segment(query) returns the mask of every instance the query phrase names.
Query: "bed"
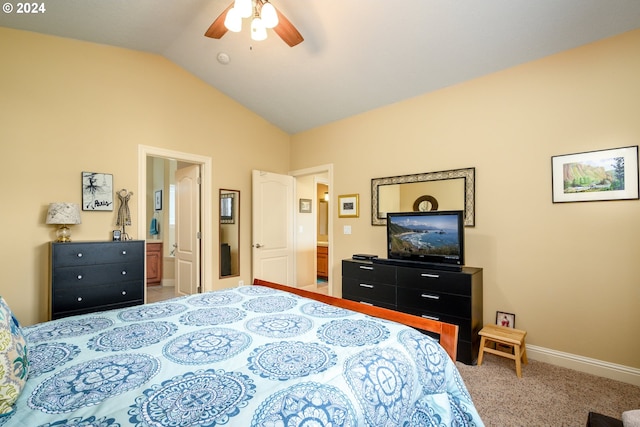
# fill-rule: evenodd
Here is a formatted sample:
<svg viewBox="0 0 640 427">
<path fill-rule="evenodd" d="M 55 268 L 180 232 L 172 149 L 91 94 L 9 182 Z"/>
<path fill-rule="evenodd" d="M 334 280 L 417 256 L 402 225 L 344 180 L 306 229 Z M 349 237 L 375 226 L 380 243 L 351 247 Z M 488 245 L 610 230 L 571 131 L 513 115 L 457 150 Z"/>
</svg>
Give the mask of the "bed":
<svg viewBox="0 0 640 427">
<path fill-rule="evenodd" d="M 70 317 L 21 328 L 0 297 L 0 320 L 4 321 L 3 350 L 11 374 L 0 387 L 1 407 L 7 412 L 0 417 L 0 426 L 48 427 L 201 426 L 457 426 L 483 426 L 481 420 L 454 363 L 457 327 L 442 323 L 257 280 L 254 285 L 204 293 L 141 306 Z M 439 334 L 443 345 L 425 334 L 397 322 Z M 18 388 L 18 395 L 7 394 L 6 385 Z M 7 344 L 6 329 L 14 336 L 13 344 Z"/>
</svg>

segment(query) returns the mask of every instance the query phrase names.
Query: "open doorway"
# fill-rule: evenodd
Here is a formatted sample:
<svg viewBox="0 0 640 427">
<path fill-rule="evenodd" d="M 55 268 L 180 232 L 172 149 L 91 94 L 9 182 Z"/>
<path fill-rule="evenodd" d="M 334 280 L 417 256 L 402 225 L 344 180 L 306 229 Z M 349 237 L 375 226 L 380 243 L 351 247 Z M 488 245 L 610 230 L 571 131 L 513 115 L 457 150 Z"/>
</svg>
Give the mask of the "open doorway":
<svg viewBox="0 0 640 427">
<path fill-rule="evenodd" d="M 328 164 L 295 171 L 290 173 L 296 180 L 296 222 L 295 226 L 296 252 L 296 286 L 307 290 L 334 295 L 333 284 L 331 279 L 333 266 L 331 244 L 332 240 L 331 196 L 332 192 L 333 170 L 332 165 Z M 304 202 L 309 202 L 310 209 L 304 209 Z"/>
<path fill-rule="evenodd" d="M 155 204 L 157 199 L 156 189 L 151 190 L 155 194 L 148 194 L 149 188 L 149 173 L 148 169 L 152 163 L 151 159 L 177 162 L 177 168 L 187 165 L 196 165 L 200 173 L 199 194 L 200 199 L 198 215 L 199 219 L 200 235 L 198 240 L 199 251 L 196 274 L 200 287 L 197 291 L 205 291 L 213 289 L 213 266 L 212 257 L 213 249 L 212 242 L 214 237 L 211 227 L 212 222 L 211 179 L 212 173 L 211 158 L 193 154 L 140 145 L 138 155 L 138 186 L 139 190 L 138 199 L 138 235 L 140 239 L 144 239 L 148 242 L 159 241 L 150 237 L 150 226 L 153 222 L 146 207 L 150 203 Z M 168 254 L 175 249 L 170 237 L 166 236 L 169 244 L 165 246 L 164 253 Z M 166 190 L 170 187 L 168 185 L 161 190 L 166 199 L 170 196 Z M 148 286 L 145 290 L 145 301 L 149 301 Z M 153 207 L 151 216 L 155 215 L 155 205 Z M 163 205 L 168 207 L 167 200 L 163 200 Z M 173 270 L 179 275 L 179 267 Z M 164 296 L 174 296 L 163 292 Z M 179 220 L 175 226 L 178 227 Z"/>
</svg>

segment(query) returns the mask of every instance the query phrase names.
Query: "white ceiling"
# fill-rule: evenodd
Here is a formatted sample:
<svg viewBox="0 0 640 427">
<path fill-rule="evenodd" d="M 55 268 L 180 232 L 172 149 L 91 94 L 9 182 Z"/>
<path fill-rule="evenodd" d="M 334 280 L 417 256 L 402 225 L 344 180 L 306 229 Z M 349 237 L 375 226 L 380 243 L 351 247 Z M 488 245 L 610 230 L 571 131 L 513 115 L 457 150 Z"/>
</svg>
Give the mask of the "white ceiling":
<svg viewBox="0 0 640 427">
<path fill-rule="evenodd" d="M 251 42 L 246 19 L 242 33 L 228 33 L 220 40 L 203 37 L 210 24 L 233 0 L 42 0 L 47 12 L 36 14 L 0 13 L 0 25 L 160 54 L 192 73 L 288 133 L 292 134 L 360 113 L 640 27 L 640 0 L 328 0 L 272 0 L 273 4 L 295 25 L 306 41 L 290 49 L 271 29 L 267 41 Z M 215 58 L 220 51 L 229 54 L 230 62 L 223 66 Z"/>
</svg>

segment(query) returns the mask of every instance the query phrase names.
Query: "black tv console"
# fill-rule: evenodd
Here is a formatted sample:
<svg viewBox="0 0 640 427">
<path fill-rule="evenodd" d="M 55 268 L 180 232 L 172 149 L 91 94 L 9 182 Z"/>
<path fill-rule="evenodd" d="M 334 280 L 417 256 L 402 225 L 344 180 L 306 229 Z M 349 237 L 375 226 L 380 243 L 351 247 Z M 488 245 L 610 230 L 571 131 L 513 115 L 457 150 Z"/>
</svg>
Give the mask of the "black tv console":
<svg viewBox="0 0 640 427">
<path fill-rule="evenodd" d="M 459 327 L 457 360 L 466 364 L 476 364 L 480 340 L 478 334 L 483 322 L 483 291 L 482 268 L 462 267 L 460 271 L 449 271 L 414 265 L 396 265 L 375 260 L 371 261 L 347 259 L 342 261 L 342 297 L 348 299 L 458 325 Z"/>
</svg>

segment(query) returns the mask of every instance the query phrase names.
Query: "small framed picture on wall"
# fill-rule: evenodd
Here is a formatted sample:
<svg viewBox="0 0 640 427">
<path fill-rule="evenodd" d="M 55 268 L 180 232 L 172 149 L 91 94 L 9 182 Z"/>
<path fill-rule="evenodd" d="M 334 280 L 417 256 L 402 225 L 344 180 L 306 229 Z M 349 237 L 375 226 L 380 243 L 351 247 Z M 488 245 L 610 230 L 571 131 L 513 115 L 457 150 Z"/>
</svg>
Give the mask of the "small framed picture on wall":
<svg viewBox="0 0 640 427">
<path fill-rule="evenodd" d="M 154 208 L 157 212 L 158 211 L 162 210 L 162 190 L 157 190 L 156 192 L 155 190 Z"/>
<path fill-rule="evenodd" d="M 342 195 L 338 196 L 339 212 L 339 218 L 355 218 L 359 217 L 359 194 L 350 194 L 348 195 Z"/>
<path fill-rule="evenodd" d="M 113 174 L 90 172 L 82 172 L 82 211 L 113 211 Z"/>
<path fill-rule="evenodd" d="M 310 199 L 302 199 L 302 197 L 299 201 L 299 212 L 302 213 L 311 213 L 312 211 L 312 200 Z"/>
</svg>

